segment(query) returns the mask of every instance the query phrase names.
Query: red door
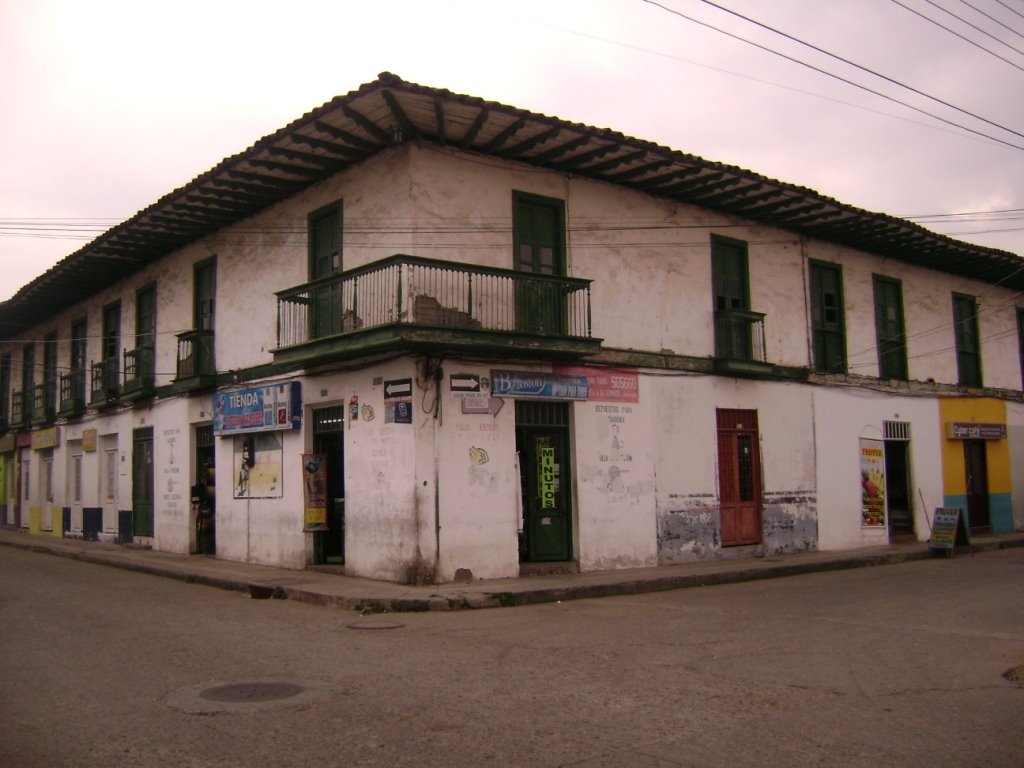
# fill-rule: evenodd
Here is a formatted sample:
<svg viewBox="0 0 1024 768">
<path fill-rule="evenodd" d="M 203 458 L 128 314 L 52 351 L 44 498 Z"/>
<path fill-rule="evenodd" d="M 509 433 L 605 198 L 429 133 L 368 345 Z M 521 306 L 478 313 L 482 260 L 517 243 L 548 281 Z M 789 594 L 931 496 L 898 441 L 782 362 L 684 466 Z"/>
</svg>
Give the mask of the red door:
<svg viewBox="0 0 1024 768">
<path fill-rule="evenodd" d="M 722 547 L 762 543 L 761 503 L 761 486 L 757 421 L 757 412 L 751 410 L 717 409 L 718 438 L 719 490 L 721 517 Z"/>
</svg>

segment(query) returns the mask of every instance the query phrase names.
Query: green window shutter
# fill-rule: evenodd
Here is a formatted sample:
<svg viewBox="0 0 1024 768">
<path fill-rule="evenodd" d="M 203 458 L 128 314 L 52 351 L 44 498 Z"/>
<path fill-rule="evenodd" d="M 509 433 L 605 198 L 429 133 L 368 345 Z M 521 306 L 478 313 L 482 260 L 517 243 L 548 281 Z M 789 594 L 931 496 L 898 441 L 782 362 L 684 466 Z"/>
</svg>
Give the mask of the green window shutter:
<svg viewBox="0 0 1024 768">
<path fill-rule="evenodd" d="M 982 380 L 980 350 L 980 337 L 977 316 L 977 304 L 974 297 L 957 294 L 953 295 L 954 326 L 958 371 L 958 382 L 960 386 L 977 387 L 982 386 Z"/>
<path fill-rule="evenodd" d="M 712 277 L 716 312 L 737 309 L 750 310 L 748 279 L 748 258 L 746 244 L 714 237 L 712 244 Z"/>
<path fill-rule="evenodd" d="M 838 265 L 814 262 L 810 263 L 810 285 L 814 358 L 815 370 L 826 373 L 844 373 L 846 369 L 846 344 L 841 269 Z"/>
<path fill-rule="evenodd" d="M 309 238 L 310 280 L 316 280 L 341 271 L 341 205 L 337 204 L 311 214 L 309 221 Z"/>
<path fill-rule="evenodd" d="M 907 380 L 908 376 L 905 331 L 902 301 L 902 289 L 899 281 L 875 275 L 873 279 L 875 309 L 876 341 L 878 353 L 879 377 L 883 379 Z"/>
</svg>

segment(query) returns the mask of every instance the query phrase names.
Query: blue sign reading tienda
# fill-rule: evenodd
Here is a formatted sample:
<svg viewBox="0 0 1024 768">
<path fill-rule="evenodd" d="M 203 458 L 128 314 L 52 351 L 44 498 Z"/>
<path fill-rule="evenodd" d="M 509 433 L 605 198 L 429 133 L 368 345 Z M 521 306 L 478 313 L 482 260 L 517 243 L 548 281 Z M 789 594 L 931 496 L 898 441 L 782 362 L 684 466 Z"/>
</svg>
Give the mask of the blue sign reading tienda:
<svg viewBox="0 0 1024 768">
<path fill-rule="evenodd" d="M 588 396 L 588 377 L 580 375 L 554 374 L 523 371 L 491 370 L 492 395 L 497 397 L 550 399 L 565 400 L 586 400 Z"/>
<path fill-rule="evenodd" d="M 292 381 L 234 391 L 215 393 L 213 401 L 213 419 L 214 433 L 220 435 L 296 429 L 300 427 L 302 412 L 300 382 Z"/>
</svg>

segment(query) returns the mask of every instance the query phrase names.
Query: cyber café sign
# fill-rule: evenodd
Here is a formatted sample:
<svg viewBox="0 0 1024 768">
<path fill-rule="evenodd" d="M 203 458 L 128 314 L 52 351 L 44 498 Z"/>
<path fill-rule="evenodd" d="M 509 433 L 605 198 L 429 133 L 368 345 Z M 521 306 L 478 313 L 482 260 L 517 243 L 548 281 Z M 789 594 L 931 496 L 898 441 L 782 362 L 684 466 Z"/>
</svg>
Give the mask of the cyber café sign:
<svg viewBox="0 0 1024 768">
<path fill-rule="evenodd" d="M 217 436 L 294 429 L 301 427 L 302 411 L 300 382 L 294 381 L 227 392 L 219 392 L 214 395 L 213 412 L 214 432 Z"/>
</svg>

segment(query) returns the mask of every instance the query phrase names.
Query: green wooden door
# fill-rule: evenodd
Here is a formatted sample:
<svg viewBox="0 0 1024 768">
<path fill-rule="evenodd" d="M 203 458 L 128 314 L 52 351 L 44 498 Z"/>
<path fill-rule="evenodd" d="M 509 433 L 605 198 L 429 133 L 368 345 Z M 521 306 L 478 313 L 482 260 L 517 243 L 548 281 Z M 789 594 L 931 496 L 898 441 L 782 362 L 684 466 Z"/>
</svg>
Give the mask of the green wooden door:
<svg viewBox="0 0 1024 768">
<path fill-rule="evenodd" d="M 750 324 L 736 313 L 750 309 L 748 278 L 748 266 L 746 244 L 721 238 L 715 238 L 712 242 L 712 279 L 713 283 L 716 357 L 724 359 L 751 360 L 753 355 L 753 349 Z"/>
<path fill-rule="evenodd" d="M 516 279 L 516 313 L 517 331 L 541 335 L 557 335 L 565 332 L 565 315 L 564 300 L 560 283 L 547 278 L 565 275 L 564 242 L 564 206 L 561 200 L 517 194 L 514 201 L 514 227 L 515 269 L 520 272 L 541 276 L 535 279 L 525 275 Z"/>
<path fill-rule="evenodd" d="M 519 453 L 523 504 L 523 544 L 520 556 L 529 561 L 563 561 L 571 559 L 572 547 L 571 489 L 568 418 L 568 406 L 564 403 L 524 402 L 519 401 L 517 405 L 517 449 Z"/>
<path fill-rule="evenodd" d="M 338 274 L 341 269 L 341 206 L 331 206 L 312 215 L 309 220 L 309 278 L 313 285 L 310 290 L 310 339 L 326 338 L 342 331 L 342 305 L 341 284 L 338 279 L 317 283 Z"/>
<path fill-rule="evenodd" d="M 149 427 L 134 430 L 133 438 L 132 481 L 133 536 L 154 536 L 154 474 L 153 429 Z"/>
</svg>

